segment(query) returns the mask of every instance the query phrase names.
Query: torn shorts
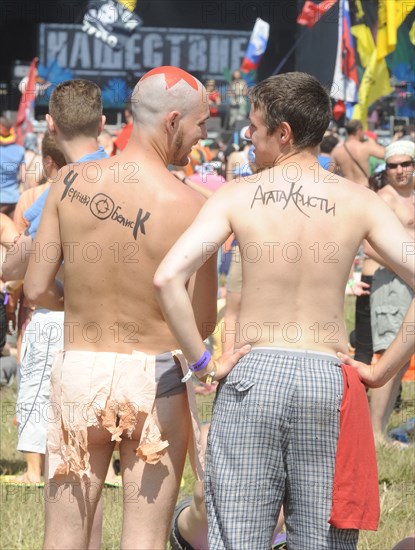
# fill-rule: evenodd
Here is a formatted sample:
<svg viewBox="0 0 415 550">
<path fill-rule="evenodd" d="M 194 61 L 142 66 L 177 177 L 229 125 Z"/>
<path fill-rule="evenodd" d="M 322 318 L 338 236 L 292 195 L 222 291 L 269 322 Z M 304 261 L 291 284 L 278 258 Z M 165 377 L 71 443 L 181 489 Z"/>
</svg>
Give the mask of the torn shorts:
<svg viewBox="0 0 415 550">
<path fill-rule="evenodd" d="M 90 475 L 90 470 L 87 431 L 88 427 L 101 425 L 111 433 L 113 441 L 120 441 L 123 434 L 131 437 L 141 414 L 145 415 L 144 425 L 136 452 L 146 463 L 157 464 L 169 442 L 163 441 L 154 417 L 153 410 L 155 398 L 186 392 L 186 386 L 181 382 L 182 372 L 179 360 L 170 352 L 156 356 L 134 351 L 131 355 L 108 352 L 74 351 L 59 351 L 52 368 L 48 424 L 47 448 L 49 459 L 48 477 L 71 472 L 81 477 Z"/>
</svg>

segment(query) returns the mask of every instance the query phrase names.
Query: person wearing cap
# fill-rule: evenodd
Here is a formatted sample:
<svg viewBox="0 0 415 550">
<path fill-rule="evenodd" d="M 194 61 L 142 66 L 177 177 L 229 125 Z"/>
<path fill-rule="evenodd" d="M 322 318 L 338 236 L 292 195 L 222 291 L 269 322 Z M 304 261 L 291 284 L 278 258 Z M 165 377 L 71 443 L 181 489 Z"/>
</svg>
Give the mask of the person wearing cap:
<svg viewBox="0 0 415 550">
<path fill-rule="evenodd" d="M 370 299 L 371 309 L 371 321 L 374 353 L 382 354 L 390 346 L 397 333 L 413 297 L 413 293 L 410 287 L 397 275 L 388 269 L 383 258 L 367 245 L 365 245 L 365 253 L 382 265 L 374 273 Z M 378 191 L 378 195 L 389 205 L 406 229 L 408 233 L 408 241 L 403 248 L 402 253 L 405 262 L 414 262 L 414 201 L 413 174 L 415 162 L 415 144 L 404 139 L 393 143 L 386 147 L 385 153 L 387 185 Z M 385 434 L 387 424 L 397 396 L 402 378 L 409 366 L 409 361 L 388 383 L 380 388 L 372 389 L 371 402 L 371 416 L 375 439 L 382 444 L 387 442 Z M 408 337 L 413 337 L 413 332 Z"/>
<path fill-rule="evenodd" d="M 16 143 L 16 136 L 11 121 L 3 116 L 0 119 L 0 212 L 6 214 L 11 218 L 13 218 L 14 209 L 19 198 L 19 183 L 22 178 L 22 171 L 25 160 L 24 156 L 25 152 L 24 148 Z"/>
</svg>

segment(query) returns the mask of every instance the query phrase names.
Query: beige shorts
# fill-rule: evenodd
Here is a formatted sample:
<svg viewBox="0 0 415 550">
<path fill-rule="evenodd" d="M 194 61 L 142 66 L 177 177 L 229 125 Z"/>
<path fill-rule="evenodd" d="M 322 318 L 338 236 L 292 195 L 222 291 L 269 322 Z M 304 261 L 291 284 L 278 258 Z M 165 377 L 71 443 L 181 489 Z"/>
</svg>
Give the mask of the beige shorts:
<svg viewBox="0 0 415 550">
<path fill-rule="evenodd" d="M 156 397 L 181 393 L 187 390 L 191 412 L 195 413 L 189 392 L 189 385 L 181 383 L 185 362 L 181 352 L 173 352 L 156 356 L 134 351 L 131 355 L 108 352 L 73 351 L 58 353 L 52 368 L 48 418 L 47 447 L 49 460 L 48 479 L 58 474 L 67 474 L 71 472 L 81 477 L 90 475 L 87 428 L 100 425 L 111 433 L 113 441 L 120 441 L 122 435 L 131 436 L 139 419 L 145 415 L 144 425 L 136 454 L 147 463 L 154 464 L 159 461 L 169 442 L 163 439 L 154 417 L 153 410 Z M 197 441 L 196 451 L 199 447 L 199 434 L 192 414 L 194 440 Z"/>
</svg>

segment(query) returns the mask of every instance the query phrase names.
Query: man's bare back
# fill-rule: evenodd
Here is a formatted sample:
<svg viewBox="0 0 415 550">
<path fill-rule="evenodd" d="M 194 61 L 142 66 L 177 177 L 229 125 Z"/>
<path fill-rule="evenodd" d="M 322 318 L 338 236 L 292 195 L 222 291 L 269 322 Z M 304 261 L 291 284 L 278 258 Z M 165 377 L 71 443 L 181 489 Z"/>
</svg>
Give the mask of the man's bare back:
<svg viewBox="0 0 415 550">
<path fill-rule="evenodd" d="M 246 181 L 233 185 L 229 192 L 233 205 L 230 222 L 238 240 L 243 264 L 243 295 L 236 346 L 246 342 L 256 346 L 311 349 L 334 354 L 340 349 L 347 352 L 347 340 L 343 318 L 343 294 L 338 290 L 345 287 L 350 267 L 366 227 L 361 221 L 364 210 L 361 206 L 372 199 L 372 193 L 326 171 L 321 169 L 319 181 L 314 180 L 315 174 L 310 168 L 313 164 L 313 157 L 300 159 L 291 159 L 302 173 L 301 181 L 291 182 L 284 178 L 284 165 L 263 171 L 255 182 Z M 360 228 L 351 235 L 350 226 Z"/>
<path fill-rule="evenodd" d="M 136 99 L 140 104 L 142 123 L 136 126 L 129 144 L 121 154 L 113 158 L 80 165 L 69 165 L 63 169 L 51 192 L 46 206 L 49 223 L 41 234 L 40 240 L 49 243 L 45 248 L 52 247 L 54 256 L 44 269 L 38 269 L 36 280 L 40 286 L 42 280 L 47 281 L 60 261 L 60 247 L 65 268 L 65 349 L 70 349 L 127 353 L 136 350 L 154 354 L 177 348 L 177 344 L 166 325 L 154 295 L 152 281 L 156 268 L 167 251 L 193 220 L 204 201 L 201 196 L 184 185 L 166 170 L 167 163 L 184 164 L 193 145 L 206 135 L 205 122 L 209 115 L 200 90 L 196 92 L 185 81 L 178 85 L 184 88 L 180 105 L 186 100 L 186 87 L 197 97 L 192 99 L 194 109 L 186 120 L 186 136 L 180 131 L 175 143 L 171 142 L 162 123 L 155 133 L 151 125 L 155 99 L 145 106 L 152 84 L 147 80 L 142 83 Z M 197 314 L 204 326 L 214 326 L 216 319 L 216 265 L 212 260 L 189 285 Z M 168 112 L 169 102 L 178 101 L 166 92 L 161 112 Z M 174 114 L 172 124 L 176 124 L 180 117 Z M 164 140 L 167 144 L 164 148 L 159 144 Z"/>
<path fill-rule="evenodd" d="M 332 152 L 332 160 L 338 166 L 339 172 L 342 176 L 356 183 L 368 186 L 369 170 L 369 157 L 383 158 L 384 148 L 371 139 L 364 141 L 364 133 L 362 125 L 355 121 L 350 121 L 347 127 L 349 136 L 345 142 L 336 146 Z"/>
<path fill-rule="evenodd" d="M 95 167 L 87 165 L 70 170 L 62 179 L 57 198 L 61 237 L 63 245 L 65 266 L 65 307 L 66 349 L 106 350 L 128 353 L 135 349 L 154 354 L 177 348 L 177 344 L 166 325 L 153 292 L 152 279 L 158 264 L 172 245 L 193 220 L 203 201 L 202 197 L 191 190 L 161 167 L 148 163 L 138 155 L 132 155 L 127 150 L 116 157 L 103 161 L 98 165 L 103 174 L 97 187 L 82 176 L 95 171 Z M 215 274 L 208 266 L 206 280 L 214 297 Z M 179 204 L 187 206 L 178 213 Z"/>
</svg>

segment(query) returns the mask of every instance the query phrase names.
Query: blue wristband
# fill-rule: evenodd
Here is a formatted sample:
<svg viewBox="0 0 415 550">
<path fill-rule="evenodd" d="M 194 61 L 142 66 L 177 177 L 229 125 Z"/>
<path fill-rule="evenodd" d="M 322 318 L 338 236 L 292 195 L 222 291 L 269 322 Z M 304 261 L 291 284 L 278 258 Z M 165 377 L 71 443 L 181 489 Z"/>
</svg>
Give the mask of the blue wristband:
<svg viewBox="0 0 415 550">
<path fill-rule="evenodd" d="M 206 368 L 209 363 L 211 359 L 211 353 L 207 350 L 205 350 L 205 351 L 201 357 L 197 362 L 190 364 L 189 365 L 189 370 L 192 372 L 197 372 Z"/>
</svg>

